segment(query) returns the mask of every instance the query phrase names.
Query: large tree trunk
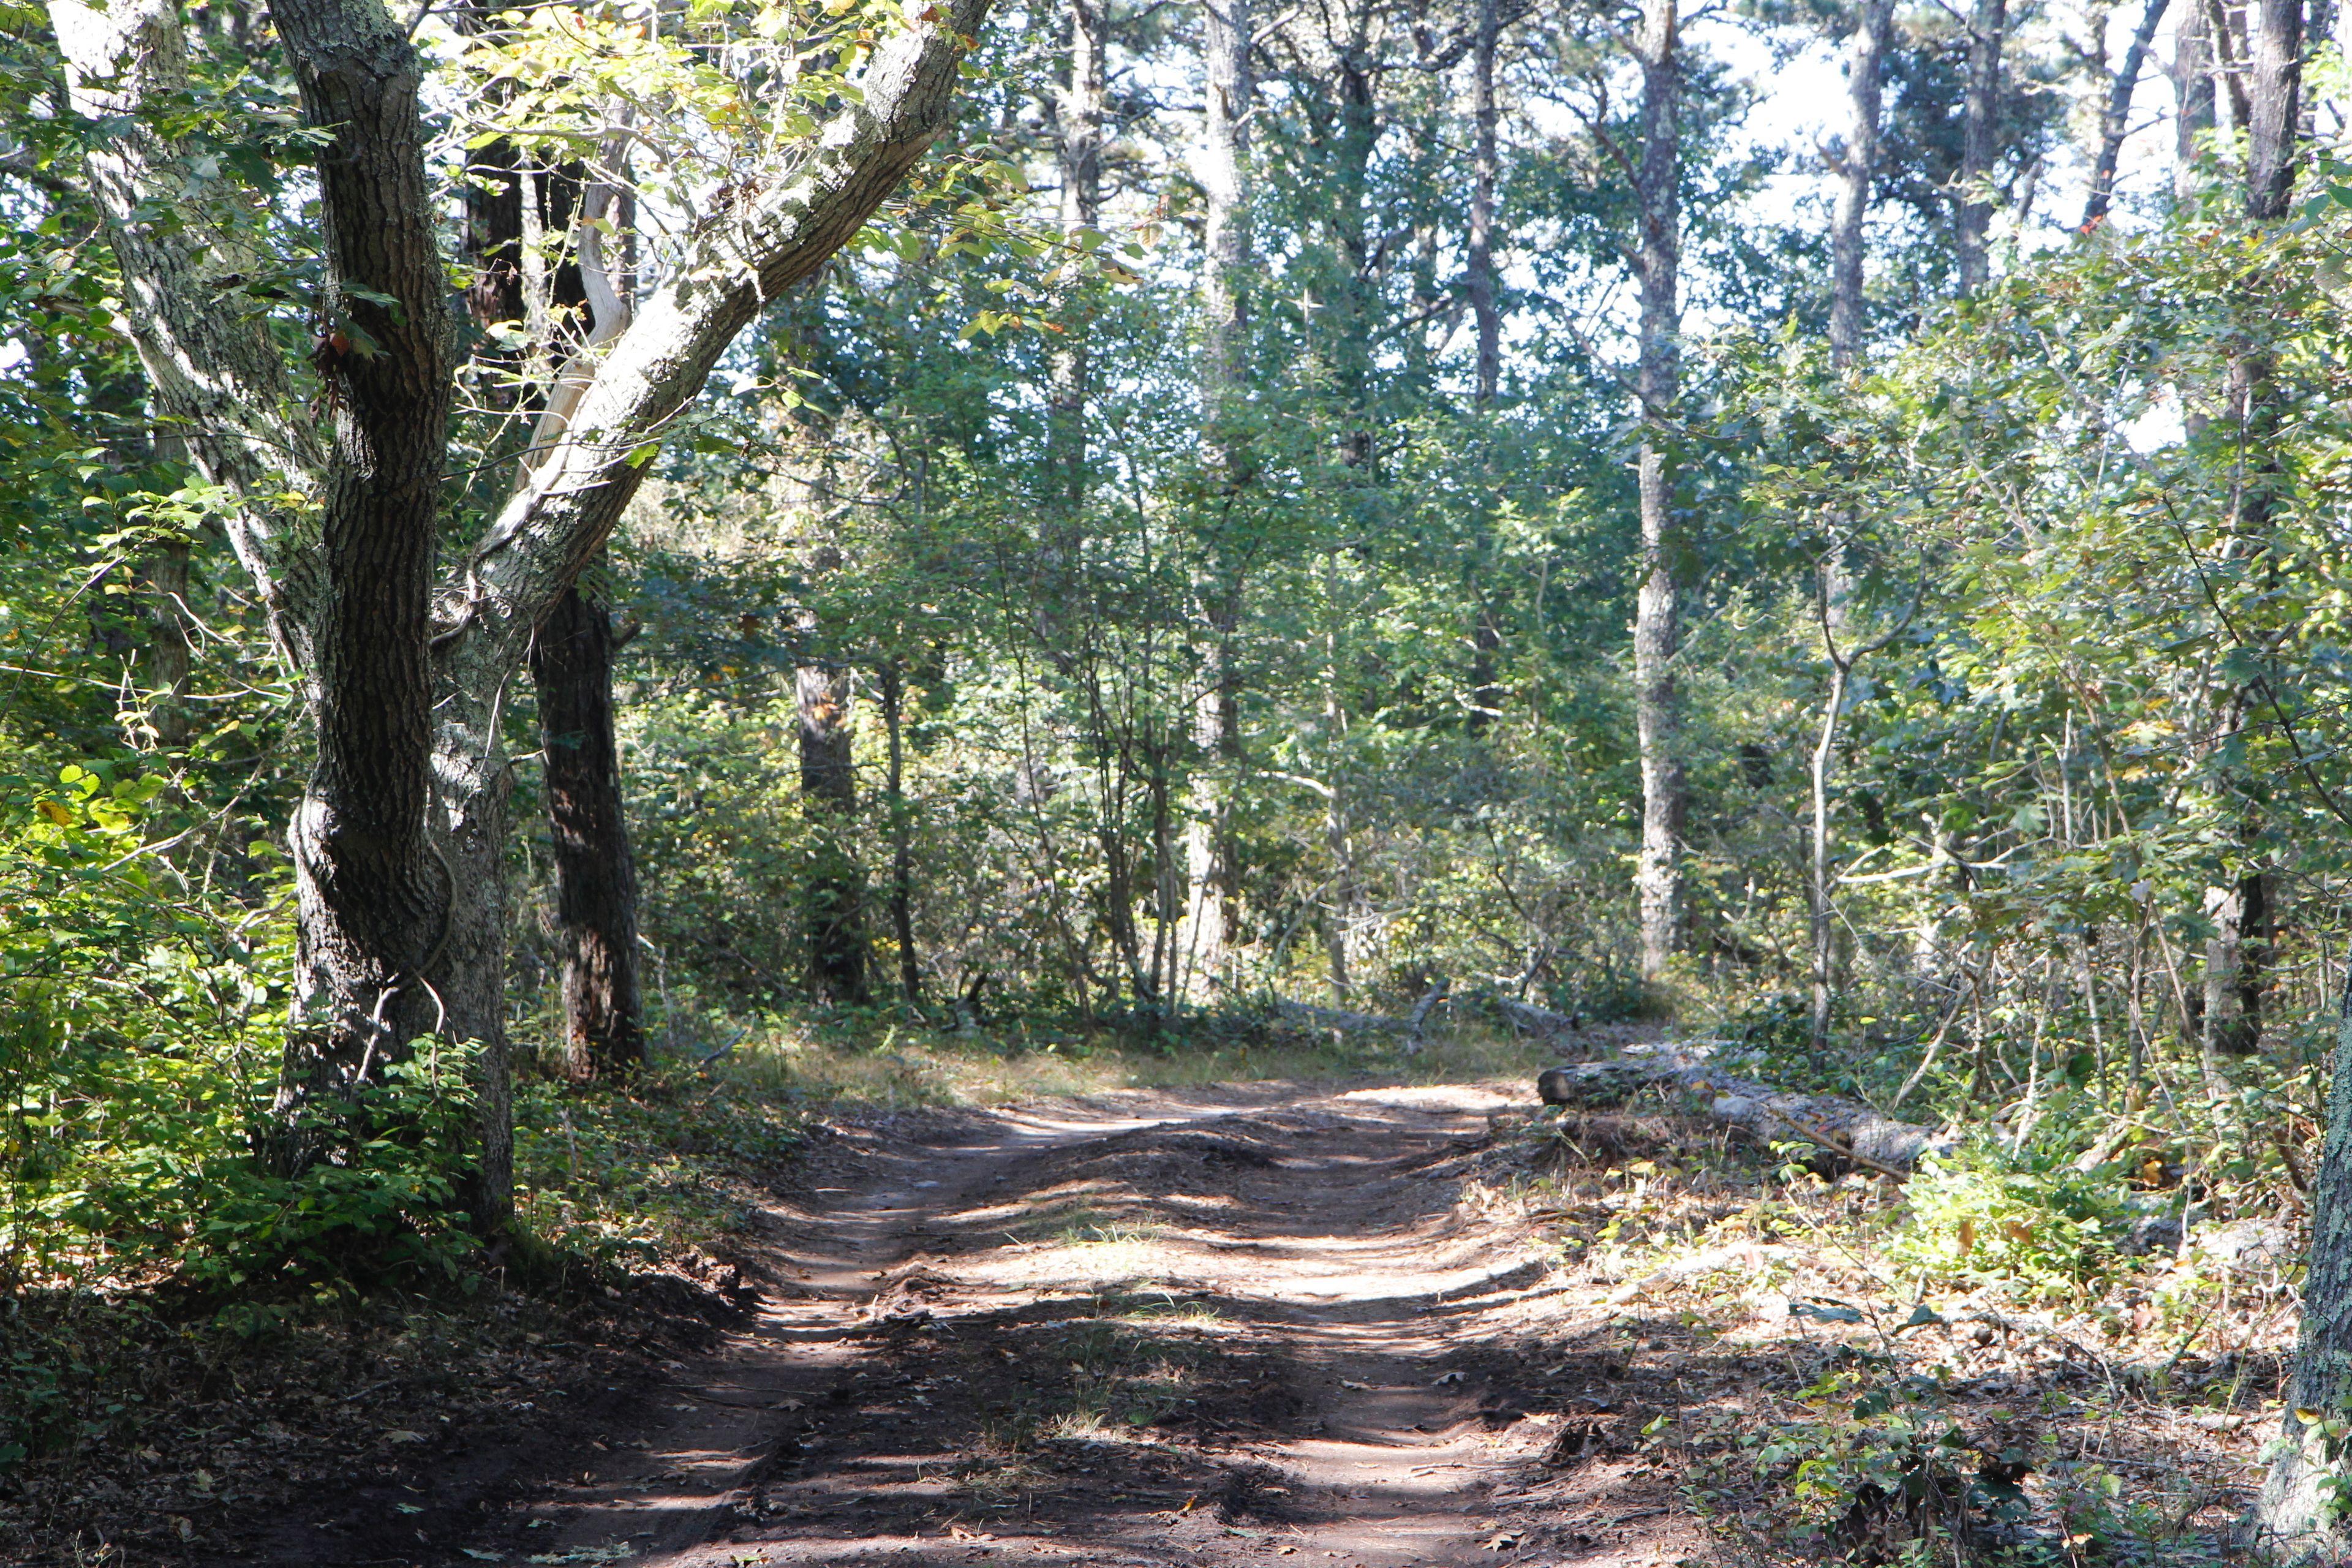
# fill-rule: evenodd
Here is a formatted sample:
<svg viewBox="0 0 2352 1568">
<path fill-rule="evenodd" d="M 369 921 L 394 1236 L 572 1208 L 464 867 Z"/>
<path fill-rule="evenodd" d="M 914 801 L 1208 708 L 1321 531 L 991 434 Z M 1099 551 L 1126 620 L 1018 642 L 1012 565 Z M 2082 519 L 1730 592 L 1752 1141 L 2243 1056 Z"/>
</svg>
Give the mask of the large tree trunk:
<svg viewBox="0 0 2352 1568">
<path fill-rule="evenodd" d="M 332 1135 L 306 1126 L 300 1111 L 348 1100 L 415 1034 L 445 1028 L 428 981 L 450 932 L 457 891 L 427 830 L 434 784 L 428 763 L 434 692 L 427 642 L 453 366 L 443 267 L 425 180 L 421 54 L 380 5 L 282 0 L 270 6 L 310 125 L 332 131 L 318 159 L 329 319 L 343 324 L 314 353 L 334 415 L 320 531 L 329 587 L 312 617 L 318 757 L 289 833 L 300 911 L 296 1014 L 280 1098 L 288 1163 L 313 1158 Z"/>
<path fill-rule="evenodd" d="M 2338 1514 L 2336 1500 L 2343 1464 L 2342 1455 L 2326 1453 L 2327 1439 L 2302 1418 L 2306 1411 L 2339 1422 L 2352 1407 L 2352 974 L 2348 974 L 2341 1004 L 2323 1155 L 2311 1189 L 2311 1237 L 2307 1272 L 2304 1279 L 2298 1342 L 2279 1447 L 2251 1521 L 2256 1549 L 2294 1563 L 2340 1563 L 2352 1550 L 2352 1537 Z"/>
<path fill-rule="evenodd" d="M 1848 58 L 1849 124 L 1845 147 L 1834 169 L 1839 186 L 1832 229 L 1832 280 L 1829 336 L 1833 366 L 1843 369 L 1852 365 L 1860 354 L 1866 333 L 1865 264 L 1867 220 L 1878 156 L 1884 58 L 1892 40 L 1894 0 L 1859 0 Z"/>
<path fill-rule="evenodd" d="M 1643 833 L 1638 872 L 1642 972 L 1646 982 L 1659 983 L 1681 943 L 1684 925 L 1682 851 L 1686 798 L 1681 744 L 1681 705 L 1674 663 L 1677 649 L 1682 542 L 1674 509 L 1664 434 L 1678 389 L 1679 145 L 1680 79 L 1676 0 L 1646 0 L 1635 47 L 1643 71 L 1642 144 L 1637 175 L 1640 306 L 1638 387 L 1644 426 L 1638 457 L 1641 548 L 1634 637 L 1635 706 L 1643 795 Z"/>
<path fill-rule="evenodd" d="M 421 57 L 380 0 L 280 0 L 270 7 L 311 124 L 319 127 L 324 328 L 312 353 L 325 396 L 305 400 L 243 281 L 262 275 L 247 236 L 184 195 L 202 183 L 145 112 L 187 88 L 185 51 L 175 0 L 52 1 L 75 110 L 121 128 L 86 155 L 92 190 L 124 280 L 124 312 L 163 415 L 185 435 L 199 471 L 237 499 L 229 535 L 316 721 L 319 763 L 291 826 L 299 932 L 295 1014 L 272 1141 L 289 1166 L 324 1153 L 356 1089 L 421 1035 L 479 1042 L 481 1129 L 475 1216 L 492 1229 L 504 1224 L 510 1191 L 503 1015 L 504 699 L 536 626 L 598 548 L 642 478 L 646 456 L 744 325 L 856 233 L 943 126 L 968 40 L 983 22 L 987 0 L 951 0 L 878 43 L 843 104 L 793 158 L 696 219 L 634 328 L 579 370 L 577 406 L 436 598 L 432 579 L 452 380 L 445 294 L 418 110 Z M 315 433 L 320 411 L 332 414 L 331 450 Z"/>
<path fill-rule="evenodd" d="M 1988 244 L 1992 206 L 1990 183 L 1998 155 L 2002 76 L 2002 56 L 2007 23 L 2007 0 L 1975 0 L 1969 20 L 1969 42 L 1963 115 L 1963 144 L 1955 230 L 1959 290 L 1964 296 L 1980 290 L 1990 279 Z"/>
<path fill-rule="evenodd" d="M 556 935 L 561 957 L 564 1069 L 574 1082 L 629 1075 L 645 1064 L 646 1053 L 640 1020 L 637 889 L 633 851 L 625 818 L 611 683 L 614 637 L 609 611 L 583 584 L 576 584 L 557 603 L 534 637 L 530 663 L 538 695 L 554 880 Z"/>
<path fill-rule="evenodd" d="M 614 725 L 612 656 L 615 645 L 608 609 L 577 584 L 562 596 L 530 645 L 530 665 L 539 701 L 554 895 L 553 925 L 560 963 L 561 1047 L 565 1074 L 576 1083 L 632 1073 L 646 1062 L 639 981 L 637 885 L 625 818 Z M 604 278 L 602 238 L 578 247 L 551 279 L 545 276 L 543 247 L 523 248 L 525 235 L 569 226 L 584 170 L 527 171 L 510 141 L 501 137 L 470 152 L 465 198 L 464 252 L 475 269 L 465 294 L 469 311 L 483 329 L 529 321 L 548 335 L 523 353 L 478 353 L 483 383 L 474 395 L 509 414 L 509 447 L 527 471 L 538 455 L 527 449 L 562 346 L 552 340 L 553 306 L 594 313 L 590 337 L 607 342 L 625 324 L 627 291 Z M 469 30 L 489 25 L 495 6 L 476 0 L 456 15 Z M 537 385 L 516 380 L 533 366 L 541 372 Z"/>
<path fill-rule="evenodd" d="M 2304 43 L 2304 0 L 2252 0 L 2247 8 L 2247 153 L 2245 214 L 2256 222 L 2278 222 L 2288 216 L 2294 176 Z"/>
</svg>

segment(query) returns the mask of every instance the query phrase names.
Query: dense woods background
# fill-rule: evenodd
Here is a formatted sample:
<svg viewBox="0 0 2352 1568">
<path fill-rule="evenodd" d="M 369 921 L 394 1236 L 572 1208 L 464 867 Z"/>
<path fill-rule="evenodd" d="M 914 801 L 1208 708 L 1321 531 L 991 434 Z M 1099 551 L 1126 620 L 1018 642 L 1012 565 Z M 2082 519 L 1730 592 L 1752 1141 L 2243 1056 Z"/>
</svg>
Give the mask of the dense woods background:
<svg viewBox="0 0 2352 1568">
<path fill-rule="evenodd" d="M 570 1085 L 732 1051 L 787 1060 L 813 1038 L 1202 1048 L 1307 1005 L 1402 1016 L 1441 984 L 1465 1026 L 1496 996 L 1722 1037 L 1757 1076 L 1968 1128 L 1972 1158 L 2032 1188 L 2141 1151 L 2217 1214 L 2304 1206 L 2318 1174 L 2352 869 L 2347 742 L 2347 233 L 2333 12 L 2298 0 L 1718 5 L 1325 0 L 1293 7 L 1018 0 L 979 26 L 947 128 L 885 208 L 728 345 L 709 387 L 630 458 L 642 483 L 487 710 L 509 794 L 502 1031 L 518 1061 L 521 1234 L 576 1223 L 533 1187 Z M 420 1016 L 344 1078 L 337 1152 L 290 1158 L 268 1127 L 302 1076 L 289 831 L 328 715 L 283 659 L 226 521 L 238 504 L 123 334 L 136 302 L 89 172 L 133 122 L 183 160 L 173 200 L 137 222 L 236 237 L 253 269 L 220 284 L 289 357 L 296 423 L 338 420 L 339 357 L 373 353 L 320 235 L 319 124 L 258 8 L 185 4 L 186 80 L 110 120 L 73 100 L 49 14 L 0 5 L 0 1279 L 310 1289 L 352 1267 L 469 1268 L 473 1042 Z M 730 203 L 727 89 L 764 103 L 745 40 L 818 37 L 823 9 L 696 2 L 425 13 L 423 149 L 457 348 L 447 475 L 431 492 L 445 564 L 482 534 L 570 355 L 604 353 L 603 318 L 677 278 L 679 237 Z M 1966 1269 L 2057 1268 L 2032 1232 L 1988 1232 Z"/>
</svg>

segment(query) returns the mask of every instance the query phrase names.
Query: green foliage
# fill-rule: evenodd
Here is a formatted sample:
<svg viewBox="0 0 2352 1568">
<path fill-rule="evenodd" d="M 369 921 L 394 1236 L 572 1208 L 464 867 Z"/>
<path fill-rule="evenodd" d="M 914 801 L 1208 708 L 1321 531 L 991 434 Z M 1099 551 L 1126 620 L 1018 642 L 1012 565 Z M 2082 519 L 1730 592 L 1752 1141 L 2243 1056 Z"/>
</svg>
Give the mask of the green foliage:
<svg viewBox="0 0 2352 1568">
<path fill-rule="evenodd" d="M 1953 1553 L 2023 1520 L 2030 1507 L 2019 1483 L 2030 1468 L 2027 1456 L 2012 1451 L 1991 1452 L 1963 1430 L 1942 1377 L 1927 1373 L 1897 1373 L 1890 1359 L 1848 1346 L 1834 1353 L 1801 1399 L 1817 1414 L 1743 1439 L 1755 1448 L 1755 1477 L 1786 1492 L 1795 1533 L 1829 1560 L 1869 1563 L 1927 1563 L 1952 1560 Z M 1811 1314 L 1835 1321 L 1863 1315 L 1832 1304 Z"/>
<path fill-rule="evenodd" d="M 2072 1167 L 2067 1151 L 2039 1143 L 2021 1155 L 1979 1140 L 1945 1155 L 1930 1156 L 1906 1186 L 1906 1220 L 1888 1250 L 1923 1282 L 1999 1285 L 2033 1296 L 2077 1297 L 2115 1268 L 2128 1217 L 2117 1179 L 2109 1170 L 2085 1173 Z"/>
</svg>

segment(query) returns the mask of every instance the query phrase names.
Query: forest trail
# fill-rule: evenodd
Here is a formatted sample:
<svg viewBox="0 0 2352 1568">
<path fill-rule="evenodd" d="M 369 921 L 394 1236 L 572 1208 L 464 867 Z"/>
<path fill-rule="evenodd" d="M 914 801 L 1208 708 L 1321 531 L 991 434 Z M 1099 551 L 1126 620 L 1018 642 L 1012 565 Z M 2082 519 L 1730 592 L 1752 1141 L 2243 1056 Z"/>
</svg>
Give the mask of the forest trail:
<svg viewBox="0 0 2352 1568">
<path fill-rule="evenodd" d="M 1697 1528 L 1673 1509 L 1672 1477 L 1608 1458 L 1546 1470 L 1540 1457 L 1613 1403 L 1544 1361 L 1525 1288 L 1545 1273 L 1517 1230 L 1460 1206 L 1445 1167 L 1485 1143 L 1501 1095 L 1468 1087 L 1336 1091 L 1300 1085 L 1186 1092 L 1137 1091 L 1000 1112 L 914 1112 L 845 1128 L 802 1163 L 765 1217 L 775 1289 L 747 1329 L 626 1410 L 610 1409 L 574 1479 L 523 1496 L 449 1561 L 613 1562 L 679 1568 L 761 1563 L 1217 1564 L 1284 1559 L 1367 1567 L 1568 1561 L 1595 1568 L 1672 1562 L 1704 1548 Z M 1556 1296 L 1541 1304 L 1544 1341 L 1575 1336 Z"/>
</svg>

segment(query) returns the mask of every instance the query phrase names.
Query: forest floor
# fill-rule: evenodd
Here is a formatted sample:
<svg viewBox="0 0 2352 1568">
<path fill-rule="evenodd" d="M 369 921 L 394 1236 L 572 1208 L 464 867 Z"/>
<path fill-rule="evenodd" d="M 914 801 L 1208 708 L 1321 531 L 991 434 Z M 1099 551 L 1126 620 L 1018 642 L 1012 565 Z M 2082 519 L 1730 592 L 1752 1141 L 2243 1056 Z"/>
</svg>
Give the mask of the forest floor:
<svg viewBox="0 0 2352 1568">
<path fill-rule="evenodd" d="M 139 1454 L 175 1478 L 139 1499 L 126 1474 L 83 1482 L 145 1510 L 145 1525 L 48 1542 L 26 1562 L 278 1565 L 621 1562 L 667 1568 L 776 1564 L 1223 1564 L 1290 1560 L 1373 1568 L 1896 1561 L 1926 1529 L 2047 1562 L 2223 1560 L 2273 1415 L 2292 1301 L 2278 1279 L 2143 1272 L 2058 1307 L 1899 1287 L 1877 1247 L 1902 1198 L 1890 1182 L 1797 1178 L 1674 1100 L 1549 1113 L 1517 1076 L 1464 1082 L 1279 1081 L 1121 1089 L 982 1106 L 831 1110 L 742 1210 L 717 1324 L 503 1299 L 485 1311 L 498 1346 L 351 1333 L 339 1392 L 285 1403 L 195 1480 L 167 1438 Z M 310 1441 L 339 1421 L 365 1434 Z"/>
</svg>

